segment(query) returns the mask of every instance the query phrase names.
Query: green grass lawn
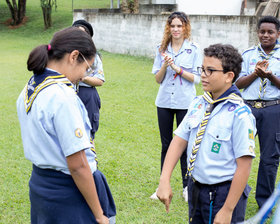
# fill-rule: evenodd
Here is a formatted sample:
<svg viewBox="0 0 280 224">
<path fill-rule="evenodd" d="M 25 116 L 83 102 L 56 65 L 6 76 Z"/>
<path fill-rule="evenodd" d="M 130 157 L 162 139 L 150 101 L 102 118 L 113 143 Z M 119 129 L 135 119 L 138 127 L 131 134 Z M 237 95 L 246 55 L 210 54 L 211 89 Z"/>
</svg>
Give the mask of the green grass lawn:
<svg viewBox="0 0 280 224">
<path fill-rule="evenodd" d="M 187 203 L 183 202 L 181 180 L 179 166 L 175 169 L 172 179 L 172 185 L 174 196 L 169 214 L 165 214 L 164 205 L 148 198 L 156 188 L 159 180 L 160 158 L 160 141 L 157 123 L 156 108 L 154 103 L 158 88 L 151 71 L 153 61 L 149 58 L 115 54 L 101 51 L 103 60 L 106 81 L 104 85 L 98 88 L 102 103 L 100 122 L 100 128 L 96 135 L 96 147 L 99 160 L 99 168 L 106 176 L 112 191 L 117 207 L 117 223 L 147 224 L 152 223 L 188 223 Z M 72 24 L 72 2 L 68 0 L 58 0 L 58 7 L 52 16 L 54 26 L 48 30 L 44 30 L 42 13 L 40 7 L 40 0 L 28 0 L 26 9 L 28 20 L 26 24 L 16 29 L 10 28 L 3 24 L 10 16 L 5 2 L 0 0 L 0 81 L 1 85 L 0 92 L 0 175 L 0 224 L 30 223 L 28 188 L 28 183 L 31 171 L 31 163 L 24 157 L 15 103 L 20 92 L 31 75 L 26 68 L 26 60 L 31 49 L 40 44 L 47 44 L 55 31 L 59 30 Z M 246 218 L 253 216 L 258 209 L 254 198 L 258 159 L 258 155 L 253 164 L 252 172 L 249 181 L 253 188 L 249 198 Z M 80 0 L 74 2 L 74 8 L 85 8 L 109 7 L 110 0 L 98 0 L 92 1 Z M 201 86 L 197 86 L 198 94 L 202 93 Z"/>
</svg>

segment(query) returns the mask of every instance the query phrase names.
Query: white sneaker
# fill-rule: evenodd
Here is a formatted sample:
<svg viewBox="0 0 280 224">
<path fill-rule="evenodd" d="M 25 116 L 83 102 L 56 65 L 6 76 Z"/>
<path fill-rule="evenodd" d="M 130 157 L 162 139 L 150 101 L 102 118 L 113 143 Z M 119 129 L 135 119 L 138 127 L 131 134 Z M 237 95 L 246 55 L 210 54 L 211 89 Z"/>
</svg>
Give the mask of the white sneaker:
<svg viewBox="0 0 280 224">
<path fill-rule="evenodd" d="M 185 187 L 183 190 L 183 197 L 186 202 L 188 202 L 188 187 Z"/>
<path fill-rule="evenodd" d="M 157 190 L 159 189 L 156 189 L 155 193 L 153 193 L 150 197 L 150 199 L 157 200 L 158 200 L 158 198 L 156 194 L 157 194 Z"/>
</svg>

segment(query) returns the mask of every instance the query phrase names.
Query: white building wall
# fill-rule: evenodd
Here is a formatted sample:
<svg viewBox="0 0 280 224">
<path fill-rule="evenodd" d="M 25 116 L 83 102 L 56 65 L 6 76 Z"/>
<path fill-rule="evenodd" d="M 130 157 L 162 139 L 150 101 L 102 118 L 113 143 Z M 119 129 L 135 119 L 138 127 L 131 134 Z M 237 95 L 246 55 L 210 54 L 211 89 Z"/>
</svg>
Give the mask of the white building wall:
<svg viewBox="0 0 280 224">
<path fill-rule="evenodd" d="M 177 0 L 178 10 L 180 11 L 184 11 L 186 14 L 191 15 L 240 15 L 242 0 L 194 0 L 196 1 L 190 0 Z"/>
<path fill-rule="evenodd" d="M 78 19 L 85 19 L 92 24 L 94 31 L 94 41 L 98 49 L 102 49 L 109 52 L 135 55 L 153 57 L 155 53 L 156 46 L 160 43 L 162 38 L 167 15 L 146 15 L 136 14 L 104 13 L 94 13 L 89 11 L 75 10 L 74 13 L 74 21 Z M 189 16 L 191 22 L 192 30 L 192 40 L 197 43 L 203 49 L 211 44 L 218 43 L 226 43 L 231 44 L 239 49 L 241 52 L 256 42 L 255 28 L 255 17 L 245 16 L 210 16 L 202 15 L 198 16 L 194 15 Z"/>
</svg>

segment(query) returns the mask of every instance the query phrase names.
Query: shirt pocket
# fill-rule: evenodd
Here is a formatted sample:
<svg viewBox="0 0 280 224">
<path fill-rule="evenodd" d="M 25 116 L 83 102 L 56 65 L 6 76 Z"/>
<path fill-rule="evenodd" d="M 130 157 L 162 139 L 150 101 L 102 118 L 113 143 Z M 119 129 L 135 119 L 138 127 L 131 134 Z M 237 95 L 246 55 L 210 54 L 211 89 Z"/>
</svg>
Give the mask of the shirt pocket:
<svg viewBox="0 0 280 224">
<path fill-rule="evenodd" d="M 192 72 L 193 68 L 191 67 L 193 67 L 192 63 L 185 61 L 183 61 L 178 65 L 186 71 Z"/>
<path fill-rule="evenodd" d="M 215 142 L 222 144 L 230 141 L 231 137 L 231 130 L 223 127 L 208 127 L 208 133 L 211 139 Z"/>
<path fill-rule="evenodd" d="M 193 54 L 187 54 L 185 55 L 184 55 L 181 59 L 179 63 L 179 66 L 183 68 L 184 70 L 189 71 L 195 70 L 196 72 L 197 68 L 193 68 L 193 64 L 194 60 L 193 58 Z"/>
</svg>

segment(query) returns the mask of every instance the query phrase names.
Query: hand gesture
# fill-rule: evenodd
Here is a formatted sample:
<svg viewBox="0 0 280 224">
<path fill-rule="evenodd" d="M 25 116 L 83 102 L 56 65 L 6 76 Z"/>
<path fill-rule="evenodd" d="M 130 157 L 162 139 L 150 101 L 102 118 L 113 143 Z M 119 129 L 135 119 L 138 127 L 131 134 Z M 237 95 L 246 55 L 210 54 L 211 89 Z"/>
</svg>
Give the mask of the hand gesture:
<svg viewBox="0 0 280 224">
<path fill-rule="evenodd" d="M 267 71 L 268 65 L 269 67 L 269 62 L 266 60 L 261 61 L 257 62 L 257 63 L 255 67 L 255 73 L 258 77 L 263 78 L 268 78 L 272 75 L 272 71 Z"/>
<path fill-rule="evenodd" d="M 162 203 L 165 204 L 165 208 L 167 213 L 169 212 L 169 208 L 173 195 L 172 190 L 170 186 L 170 184 L 161 184 L 160 182 L 160 184 L 157 191 L 157 196 Z"/>
<path fill-rule="evenodd" d="M 174 63 L 173 59 L 166 54 L 164 53 L 162 53 L 163 58 L 164 56 L 165 64 L 166 66 L 170 66 L 176 73 L 180 73 L 177 71 L 180 71 L 180 67 L 176 66 Z"/>
<path fill-rule="evenodd" d="M 171 66 L 173 63 L 174 65 L 174 63 L 173 59 L 166 54 L 167 53 L 162 53 L 162 55 L 164 58 L 164 59 L 166 66 Z"/>
</svg>

